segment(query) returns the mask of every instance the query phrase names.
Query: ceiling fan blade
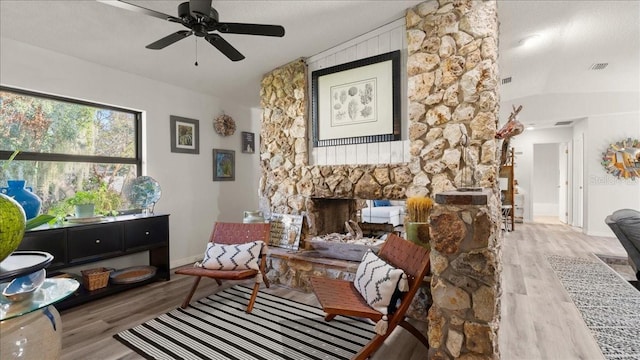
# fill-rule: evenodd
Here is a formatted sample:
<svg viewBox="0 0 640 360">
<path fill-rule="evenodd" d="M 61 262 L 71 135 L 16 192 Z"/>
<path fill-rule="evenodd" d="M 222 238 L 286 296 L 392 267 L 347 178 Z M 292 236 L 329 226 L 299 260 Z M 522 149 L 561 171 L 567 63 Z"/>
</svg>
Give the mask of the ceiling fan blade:
<svg viewBox="0 0 640 360">
<path fill-rule="evenodd" d="M 220 51 L 232 61 L 239 61 L 244 59 L 245 57 L 237 50 L 230 44 L 219 35 L 217 34 L 209 34 L 205 36 L 205 39 Z"/>
<path fill-rule="evenodd" d="M 271 36 L 278 37 L 283 37 L 285 33 L 285 29 L 279 25 L 265 25 L 259 24 L 237 23 L 226 23 L 220 22 L 217 27 L 217 30 L 222 33 L 244 34 L 253 35 Z"/>
<path fill-rule="evenodd" d="M 162 49 L 174 43 L 191 35 L 192 31 L 182 30 L 177 32 L 176 32 L 165 37 L 150 44 L 146 46 L 146 48 L 156 50 Z"/>
<path fill-rule="evenodd" d="M 135 12 L 141 13 L 146 15 L 151 16 L 165 20 L 176 22 L 180 23 L 180 19 L 173 16 L 169 15 L 149 9 L 122 1 L 118 0 L 96 0 L 99 2 L 116 7 L 124 9 Z"/>
</svg>

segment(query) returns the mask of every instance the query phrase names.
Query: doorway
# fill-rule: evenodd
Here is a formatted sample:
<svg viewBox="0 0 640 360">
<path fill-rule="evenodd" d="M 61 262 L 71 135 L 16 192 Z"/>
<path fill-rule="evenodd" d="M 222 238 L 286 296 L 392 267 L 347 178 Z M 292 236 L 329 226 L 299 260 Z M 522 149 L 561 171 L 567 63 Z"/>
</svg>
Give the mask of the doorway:
<svg viewBox="0 0 640 360">
<path fill-rule="evenodd" d="M 561 210 L 560 199 L 563 188 L 561 185 L 561 161 L 560 156 L 561 148 L 560 143 L 542 143 L 540 144 L 534 144 L 533 174 L 531 196 L 533 221 L 540 223 L 560 224 L 562 219 L 559 215 Z M 565 191 L 563 211 L 566 213 L 566 187 L 564 187 Z M 566 179 L 567 173 L 565 164 L 564 176 Z M 564 221 L 566 224 L 566 217 Z"/>
</svg>

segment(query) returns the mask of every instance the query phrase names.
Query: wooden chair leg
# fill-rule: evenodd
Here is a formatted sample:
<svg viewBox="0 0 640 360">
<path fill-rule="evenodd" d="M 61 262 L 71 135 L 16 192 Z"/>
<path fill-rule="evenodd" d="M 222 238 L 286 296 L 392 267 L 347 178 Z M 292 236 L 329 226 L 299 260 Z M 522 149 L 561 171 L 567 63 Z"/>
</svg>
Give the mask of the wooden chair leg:
<svg viewBox="0 0 640 360">
<path fill-rule="evenodd" d="M 255 300 L 257 296 L 260 285 L 260 283 L 255 283 L 253 289 L 249 302 L 246 309 L 246 312 L 249 313 L 252 311 L 254 304 Z"/>
<path fill-rule="evenodd" d="M 327 314 L 324 319 L 324 320 L 328 322 L 329 321 L 331 321 L 334 317 L 335 319 L 336 314 Z"/>
<path fill-rule="evenodd" d="M 388 337 L 389 333 L 383 336 L 379 335 L 375 335 L 373 339 L 362 348 L 351 360 L 363 360 L 367 359 L 383 344 L 384 340 Z"/>
<path fill-rule="evenodd" d="M 427 349 L 429 348 L 429 344 L 427 338 L 417 329 L 410 323 L 405 320 L 402 320 L 399 324 L 400 326 L 409 332 L 417 338 Z"/>
<path fill-rule="evenodd" d="M 181 306 L 182 310 L 183 309 L 187 308 L 191 300 L 191 299 L 195 292 L 198 286 L 201 279 L 201 277 L 197 276 L 194 282 L 190 291 L 184 300 Z"/>
</svg>

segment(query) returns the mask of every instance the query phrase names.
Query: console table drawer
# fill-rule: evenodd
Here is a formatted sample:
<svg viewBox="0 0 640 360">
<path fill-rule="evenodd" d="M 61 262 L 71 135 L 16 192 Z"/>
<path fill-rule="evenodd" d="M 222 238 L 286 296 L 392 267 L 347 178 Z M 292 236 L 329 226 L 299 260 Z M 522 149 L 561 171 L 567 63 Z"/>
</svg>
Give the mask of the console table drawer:
<svg viewBox="0 0 640 360">
<path fill-rule="evenodd" d="M 128 250 L 143 247 L 149 247 L 155 245 L 164 245 L 168 244 L 169 235 L 168 230 L 168 217 L 157 217 L 131 222 L 126 222 L 124 225 L 124 229 L 125 249 Z"/>
<path fill-rule="evenodd" d="M 54 270 L 63 266 L 64 266 L 67 260 L 66 253 L 66 239 L 64 230 L 54 230 L 52 231 L 43 231 L 25 232 L 24 237 L 17 250 L 28 250 L 43 251 L 51 254 L 54 258 L 51 264 L 47 268 L 47 270 Z"/>
<path fill-rule="evenodd" d="M 68 254 L 70 263 L 78 262 L 89 258 L 113 255 L 123 252 L 123 243 L 122 228 L 121 224 L 115 224 L 111 225 L 99 225 L 84 229 L 70 229 L 68 232 Z"/>
</svg>

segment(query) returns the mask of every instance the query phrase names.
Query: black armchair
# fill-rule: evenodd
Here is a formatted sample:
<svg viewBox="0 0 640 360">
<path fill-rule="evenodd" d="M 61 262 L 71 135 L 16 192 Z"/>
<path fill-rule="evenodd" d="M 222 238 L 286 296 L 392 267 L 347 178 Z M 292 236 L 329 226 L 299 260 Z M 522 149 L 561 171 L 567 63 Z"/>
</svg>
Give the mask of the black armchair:
<svg viewBox="0 0 640 360">
<path fill-rule="evenodd" d="M 639 278 L 640 260 L 640 211 L 629 209 L 622 209 L 616 211 L 605 219 L 605 221 L 615 234 L 627 252 L 630 264 L 636 274 L 636 278 Z"/>
</svg>

